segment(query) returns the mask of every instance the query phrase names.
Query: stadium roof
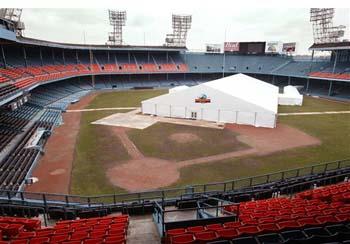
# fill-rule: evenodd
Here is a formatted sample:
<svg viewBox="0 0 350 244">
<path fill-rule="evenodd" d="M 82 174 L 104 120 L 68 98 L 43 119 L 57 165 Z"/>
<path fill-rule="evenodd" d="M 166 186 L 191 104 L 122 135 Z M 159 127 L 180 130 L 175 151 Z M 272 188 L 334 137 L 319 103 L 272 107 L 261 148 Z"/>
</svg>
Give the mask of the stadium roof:
<svg viewBox="0 0 350 244">
<path fill-rule="evenodd" d="M 345 42 L 332 43 L 328 43 L 314 44 L 309 48 L 311 50 L 320 51 L 324 51 L 341 50 L 350 50 L 350 41 L 343 41 Z"/>
<path fill-rule="evenodd" d="M 16 40 L 17 43 L 28 45 L 32 45 L 46 47 L 53 47 L 67 49 L 80 49 L 84 50 L 88 49 L 97 50 L 106 50 L 129 51 L 180 51 L 184 51 L 188 49 L 185 47 L 177 47 L 155 46 L 136 46 L 130 45 L 112 46 L 108 45 L 84 44 L 62 43 L 36 39 L 24 37 L 17 37 Z"/>
</svg>

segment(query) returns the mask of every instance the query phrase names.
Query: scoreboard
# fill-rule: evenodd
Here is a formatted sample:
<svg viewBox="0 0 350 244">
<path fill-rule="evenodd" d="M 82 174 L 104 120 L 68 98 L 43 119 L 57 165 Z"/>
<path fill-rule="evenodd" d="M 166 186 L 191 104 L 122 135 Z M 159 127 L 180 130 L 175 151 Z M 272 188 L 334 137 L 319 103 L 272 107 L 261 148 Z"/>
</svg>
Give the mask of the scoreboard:
<svg viewBox="0 0 350 244">
<path fill-rule="evenodd" d="M 265 52 L 266 42 L 225 42 L 224 45 L 224 49 L 225 53 L 248 54 L 264 54 Z"/>
</svg>

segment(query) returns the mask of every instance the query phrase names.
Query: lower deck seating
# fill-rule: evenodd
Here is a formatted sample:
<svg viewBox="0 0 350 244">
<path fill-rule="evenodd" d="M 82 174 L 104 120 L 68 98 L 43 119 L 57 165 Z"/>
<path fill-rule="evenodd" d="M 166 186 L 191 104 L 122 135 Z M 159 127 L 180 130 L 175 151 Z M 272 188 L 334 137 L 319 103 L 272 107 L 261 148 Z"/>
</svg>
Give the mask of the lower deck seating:
<svg viewBox="0 0 350 244">
<path fill-rule="evenodd" d="M 1 112 L 0 110 L 0 151 L 4 149 L 8 144 L 17 134 L 21 133 L 24 127 L 29 121 L 29 120 L 40 110 L 32 106 L 25 105 L 12 112 Z"/>
<path fill-rule="evenodd" d="M 313 234 L 310 232 L 312 228 L 322 228 L 326 225 L 338 225 L 342 226 L 350 222 L 350 181 L 300 193 L 291 199 L 286 197 L 244 202 L 237 204 L 225 206 L 226 211 L 237 214 L 238 220 L 234 222 L 228 222 L 221 224 L 215 224 L 168 230 L 166 233 L 166 240 L 170 243 L 205 243 L 210 241 L 227 240 L 244 237 L 232 243 L 263 243 L 265 242 L 245 242 L 246 240 L 255 241 L 257 236 L 262 239 L 273 237 L 269 236 L 259 237 L 259 235 L 274 233 L 278 239 L 281 232 L 293 230 L 301 230 L 308 233 L 305 238 L 310 241 Z M 335 237 L 339 240 L 344 240 L 344 234 L 348 239 L 350 236 L 350 229 L 346 230 L 347 227 L 343 227 L 346 233 Z M 285 243 L 283 242 L 267 242 L 270 243 Z"/>
<path fill-rule="evenodd" d="M 1 181 L 0 189 L 3 190 L 14 191 L 18 191 L 22 185 L 28 173 L 40 152 L 40 147 L 27 148 L 26 145 L 32 136 L 37 130 L 39 128 L 44 128 L 47 130 L 51 130 L 53 126 L 53 123 L 43 121 L 39 121 L 34 123 L 34 125 L 27 132 L 24 137 L 16 147 L 0 162 L 0 183 Z M 40 145 L 44 145 L 47 138 L 44 136 L 39 142 Z"/>
<path fill-rule="evenodd" d="M 126 243 L 126 239 L 129 223 L 129 219 L 127 215 L 119 215 L 115 216 L 110 216 L 86 219 L 64 221 L 60 221 L 51 227 L 41 227 L 41 220 L 9 217 L 0 217 L 0 244 L 11 243 L 35 244 L 44 243 L 54 243 L 71 244 L 75 243 L 94 244 L 102 243 L 109 244 L 122 244 Z"/>
</svg>

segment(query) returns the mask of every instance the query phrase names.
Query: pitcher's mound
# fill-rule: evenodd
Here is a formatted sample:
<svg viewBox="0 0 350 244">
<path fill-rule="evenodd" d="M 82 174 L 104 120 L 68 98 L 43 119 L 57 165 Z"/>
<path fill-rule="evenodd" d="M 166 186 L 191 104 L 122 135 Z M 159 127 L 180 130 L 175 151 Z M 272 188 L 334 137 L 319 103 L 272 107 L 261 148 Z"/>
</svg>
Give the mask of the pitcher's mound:
<svg viewBox="0 0 350 244">
<path fill-rule="evenodd" d="M 144 158 L 140 159 L 131 160 L 124 164 L 111 168 L 107 170 L 107 176 L 112 184 L 118 187 L 124 188 L 129 191 L 139 191 L 156 189 L 167 186 L 175 182 L 179 179 L 180 174 L 176 167 L 176 163 L 170 161 L 153 158 Z"/>
<path fill-rule="evenodd" d="M 198 135 L 190 133 L 174 133 L 169 136 L 169 139 L 178 143 L 189 143 L 199 141 L 201 141 L 201 139 Z"/>
</svg>

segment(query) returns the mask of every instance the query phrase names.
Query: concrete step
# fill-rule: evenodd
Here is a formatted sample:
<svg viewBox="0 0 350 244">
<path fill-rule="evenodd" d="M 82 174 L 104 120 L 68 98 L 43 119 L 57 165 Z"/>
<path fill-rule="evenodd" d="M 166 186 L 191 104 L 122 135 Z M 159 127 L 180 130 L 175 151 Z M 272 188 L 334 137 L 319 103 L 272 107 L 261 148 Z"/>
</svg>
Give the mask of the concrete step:
<svg viewBox="0 0 350 244">
<path fill-rule="evenodd" d="M 129 222 L 127 241 L 128 244 L 148 244 L 161 243 L 161 239 L 160 238 L 155 224 L 153 221 L 152 215 L 145 215 L 143 216 L 134 216 L 130 217 Z"/>
</svg>

